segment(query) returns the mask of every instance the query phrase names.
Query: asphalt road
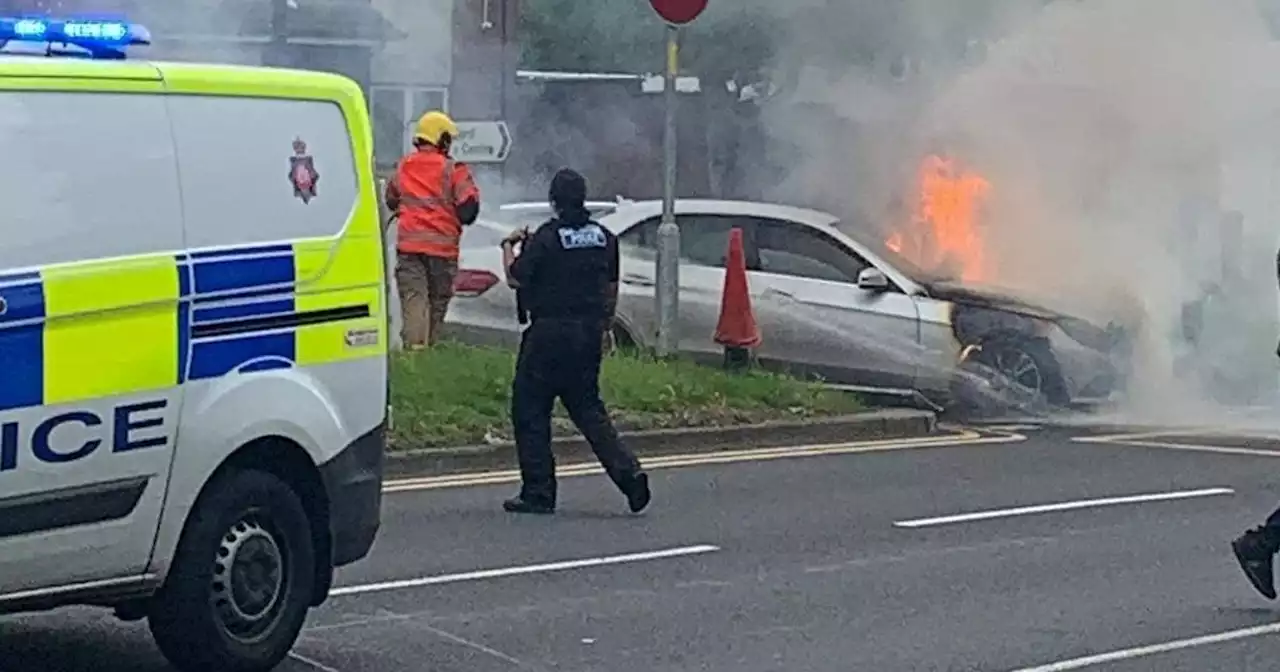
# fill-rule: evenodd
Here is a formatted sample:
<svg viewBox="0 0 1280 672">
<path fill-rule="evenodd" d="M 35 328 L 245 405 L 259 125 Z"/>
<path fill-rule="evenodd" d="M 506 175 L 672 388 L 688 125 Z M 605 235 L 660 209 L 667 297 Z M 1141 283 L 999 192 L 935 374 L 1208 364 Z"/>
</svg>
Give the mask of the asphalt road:
<svg viewBox="0 0 1280 672">
<path fill-rule="evenodd" d="M 630 516 L 603 475 L 564 479 L 560 512 L 554 517 L 512 517 L 498 507 L 514 487 L 502 477 L 400 484 L 386 499 L 383 530 L 371 558 L 340 573 L 341 593 L 314 614 L 285 672 L 574 670 L 578 671 L 804 671 L 989 670 L 994 672 L 1274 670 L 1280 650 L 1280 606 L 1254 594 L 1231 558 L 1227 543 L 1236 532 L 1261 520 L 1280 499 L 1280 439 L 1160 436 L 1074 441 L 1107 432 L 1077 429 L 1019 429 L 1027 438 L 926 447 L 870 446 L 821 455 L 678 466 L 653 470 L 656 503 L 645 515 Z M 167 670 L 142 626 L 116 623 L 107 612 L 71 610 L 0 620 L 0 668 L 5 672 L 141 672 Z"/>
</svg>

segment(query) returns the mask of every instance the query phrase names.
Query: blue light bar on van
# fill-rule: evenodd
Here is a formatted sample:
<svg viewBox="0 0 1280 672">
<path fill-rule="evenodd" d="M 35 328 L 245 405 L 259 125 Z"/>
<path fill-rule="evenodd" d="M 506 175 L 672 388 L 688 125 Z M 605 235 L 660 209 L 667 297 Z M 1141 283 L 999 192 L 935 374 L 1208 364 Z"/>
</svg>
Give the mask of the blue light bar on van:
<svg viewBox="0 0 1280 672">
<path fill-rule="evenodd" d="M 83 19 L 62 19 L 35 17 L 0 17 L 0 44 L 11 42 L 73 45 L 82 48 L 96 55 L 121 55 L 126 46 L 151 44 L 151 33 L 141 25 L 119 20 Z"/>
</svg>

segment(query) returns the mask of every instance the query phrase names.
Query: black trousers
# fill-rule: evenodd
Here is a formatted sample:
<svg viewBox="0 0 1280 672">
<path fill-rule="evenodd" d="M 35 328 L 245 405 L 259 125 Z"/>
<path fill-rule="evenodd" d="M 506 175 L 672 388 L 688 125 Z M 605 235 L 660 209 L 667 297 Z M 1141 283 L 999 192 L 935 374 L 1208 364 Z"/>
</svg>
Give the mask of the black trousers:
<svg viewBox="0 0 1280 672">
<path fill-rule="evenodd" d="M 1268 534 L 1275 538 L 1277 542 L 1280 542 L 1280 509 L 1277 509 L 1268 517 L 1264 525 Z"/>
<path fill-rule="evenodd" d="M 556 501 L 555 463 L 551 443 L 551 420 L 555 399 L 560 399 L 571 419 L 589 443 L 606 472 L 616 485 L 625 492 L 641 469 L 637 457 L 622 445 L 599 393 L 599 377 L 603 351 L 603 327 L 596 321 L 545 319 L 536 319 L 523 333 L 512 391 L 512 417 L 522 479 L 521 496 L 528 501 L 554 505 Z"/>
</svg>

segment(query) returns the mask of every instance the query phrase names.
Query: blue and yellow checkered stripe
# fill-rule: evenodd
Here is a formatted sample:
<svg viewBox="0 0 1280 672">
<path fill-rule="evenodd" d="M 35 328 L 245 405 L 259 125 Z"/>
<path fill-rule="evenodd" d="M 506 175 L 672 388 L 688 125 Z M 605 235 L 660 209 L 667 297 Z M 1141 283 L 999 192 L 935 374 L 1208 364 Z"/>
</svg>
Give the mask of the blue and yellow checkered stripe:
<svg viewBox="0 0 1280 672">
<path fill-rule="evenodd" d="M 39 272 L 0 274 L 0 411 L 136 393 L 241 372 L 316 365 L 386 354 L 381 242 L 368 236 L 342 239 L 149 256 L 44 267 Z M 348 342 L 351 331 L 377 331 L 377 340 Z"/>
</svg>

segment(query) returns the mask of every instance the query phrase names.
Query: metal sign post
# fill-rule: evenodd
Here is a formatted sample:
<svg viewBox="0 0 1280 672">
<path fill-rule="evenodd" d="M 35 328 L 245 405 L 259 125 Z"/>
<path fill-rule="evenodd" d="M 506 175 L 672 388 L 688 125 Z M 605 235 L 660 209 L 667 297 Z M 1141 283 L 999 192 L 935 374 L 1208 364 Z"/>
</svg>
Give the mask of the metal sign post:
<svg viewBox="0 0 1280 672">
<path fill-rule="evenodd" d="M 665 123 L 664 131 L 663 188 L 662 218 L 658 231 L 658 246 L 656 264 L 656 313 L 658 320 L 656 348 L 659 357 L 668 357 L 678 349 L 678 307 L 680 236 L 674 213 L 674 200 L 677 172 L 676 80 L 679 60 L 678 26 L 667 24 L 667 58 L 664 87 Z"/>
<path fill-rule="evenodd" d="M 676 87 L 679 65 L 679 26 L 691 22 L 706 9 L 708 0 L 650 0 L 651 5 L 666 22 L 666 62 L 664 84 L 664 101 L 665 105 L 663 202 L 661 222 L 658 231 L 658 246 L 655 264 L 656 281 L 655 304 L 658 325 L 655 351 L 659 357 L 668 357 L 678 351 L 678 313 L 680 237 L 674 211 L 677 172 L 676 117 L 677 94 Z"/>
</svg>

